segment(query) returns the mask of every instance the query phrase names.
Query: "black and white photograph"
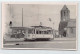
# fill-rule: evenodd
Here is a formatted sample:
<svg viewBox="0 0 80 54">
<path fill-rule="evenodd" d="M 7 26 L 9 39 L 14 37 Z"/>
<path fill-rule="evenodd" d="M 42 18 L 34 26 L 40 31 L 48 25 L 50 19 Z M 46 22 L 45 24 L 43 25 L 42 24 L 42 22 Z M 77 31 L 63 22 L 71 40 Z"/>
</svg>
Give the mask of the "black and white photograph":
<svg viewBox="0 0 80 54">
<path fill-rule="evenodd" d="M 13 2 L 13 3 L 8 2 L 4 2 L 6 3 L 2 3 L 2 48 L 5 49 L 46 49 L 63 50 L 77 50 L 77 29 L 78 31 L 77 27 L 77 23 L 78 17 L 77 12 L 78 4 L 74 2 L 75 3 L 54 3 L 56 2 L 47 3 L 49 2 L 45 3 L 47 2 L 39 3 L 23 3 L 15 2 L 17 3 Z"/>
</svg>

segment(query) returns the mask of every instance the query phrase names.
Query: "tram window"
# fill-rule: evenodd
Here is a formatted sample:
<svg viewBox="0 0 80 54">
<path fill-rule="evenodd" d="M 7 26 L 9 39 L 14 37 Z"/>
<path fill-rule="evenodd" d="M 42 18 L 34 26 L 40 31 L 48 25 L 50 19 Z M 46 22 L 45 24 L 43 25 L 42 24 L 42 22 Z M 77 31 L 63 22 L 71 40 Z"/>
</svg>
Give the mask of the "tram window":
<svg viewBox="0 0 80 54">
<path fill-rule="evenodd" d="M 37 34 L 51 34 L 51 30 L 47 31 L 49 30 L 45 31 L 41 31 L 37 30 L 36 33 Z"/>
<path fill-rule="evenodd" d="M 51 34 L 51 30 L 48 30 L 48 34 Z"/>
<path fill-rule="evenodd" d="M 28 32 L 29 34 L 33 34 L 33 30 L 31 28 Z"/>
<path fill-rule="evenodd" d="M 36 34 L 42 34 L 42 31 L 36 31 Z"/>
<path fill-rule="evenodd" d="M 38 31 L 38 34 L 41 34 L 41 31 Z"/>
<path fill-rule="evenodd" d="M 35 30 L 33 32 L 35 35 Z"/>
<path fill-rule="evenodd" d="M 41 31 L 41 34 L 43 34 L 43 31 Z"/>
<path fill-rule="evenodd" d="M 38 32 L 41 34 L 41 31 Z"/>
<path fill-rule="evenodd" d="M 48 30 L 46 33 L 48 34 Z"/>
<path fill-rule="evenodd" d="M 38 31 L 36 31 L 36 34 L 38 34 Z"/>
<path fill-rule="evenodd" d="M 48 32 L 44 31 L 44 35 L 45 34 Z"/>
</svg>

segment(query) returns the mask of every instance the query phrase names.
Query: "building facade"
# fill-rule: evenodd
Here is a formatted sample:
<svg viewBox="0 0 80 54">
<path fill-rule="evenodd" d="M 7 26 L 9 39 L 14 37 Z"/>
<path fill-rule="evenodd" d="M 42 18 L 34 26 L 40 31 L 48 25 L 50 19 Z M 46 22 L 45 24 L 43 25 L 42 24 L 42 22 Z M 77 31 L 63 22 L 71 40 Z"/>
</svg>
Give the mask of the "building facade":
<svg viewBox="0 0 80 54">
<path fill-rule="evenodd" d="M 59 26 L 59 35 L 62 37 L 76 37 L 76 19 L 70 19 L 70 11 L 67 7 L 65 4 L 61 11 L 60 14 L 61 12 L 61 20 Z"/>
</svg>

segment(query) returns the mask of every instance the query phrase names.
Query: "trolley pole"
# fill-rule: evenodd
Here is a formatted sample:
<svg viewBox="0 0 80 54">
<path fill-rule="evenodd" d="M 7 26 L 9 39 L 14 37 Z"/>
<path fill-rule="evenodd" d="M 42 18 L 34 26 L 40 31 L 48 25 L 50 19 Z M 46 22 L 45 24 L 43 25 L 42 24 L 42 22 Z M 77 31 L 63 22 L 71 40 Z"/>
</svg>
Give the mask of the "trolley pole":
<svg viewBox="0 0 80 54">
<path fill-rule="evenodd" d="M 23 26 L 23 7 L 22 9 L 22 28 Z"/>
</svg>

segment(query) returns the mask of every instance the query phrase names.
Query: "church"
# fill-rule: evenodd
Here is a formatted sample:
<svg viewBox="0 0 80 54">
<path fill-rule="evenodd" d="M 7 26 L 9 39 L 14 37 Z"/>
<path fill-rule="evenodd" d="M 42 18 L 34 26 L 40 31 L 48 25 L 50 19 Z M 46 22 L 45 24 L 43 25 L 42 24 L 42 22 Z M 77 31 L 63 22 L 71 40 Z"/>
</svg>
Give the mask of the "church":
<svg viewBox="0 0 80 54">
<path fill-rule="evenodd" d="M 60 13 L 61 15 L 61 19 L 59 25 L 59 35 L 62 37 L 72 37 L 70 38 L 75 37 L 76 37 L 76 19 L 70 19 L 70 10 L 66 7 L 68 6 L 64 5 Z"/>
</svg>

